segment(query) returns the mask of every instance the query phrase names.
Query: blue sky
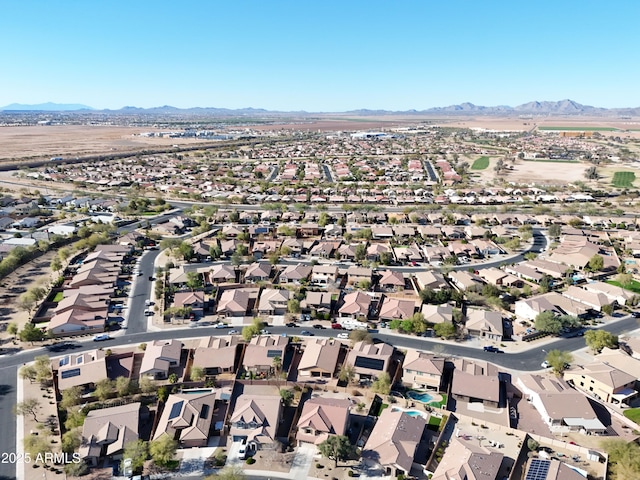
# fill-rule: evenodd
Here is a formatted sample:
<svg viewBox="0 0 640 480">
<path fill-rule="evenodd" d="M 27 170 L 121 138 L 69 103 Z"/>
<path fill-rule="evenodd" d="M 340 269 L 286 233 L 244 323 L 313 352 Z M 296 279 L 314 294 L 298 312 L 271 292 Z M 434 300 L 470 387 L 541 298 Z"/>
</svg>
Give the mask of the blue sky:
<svg viewBox="0 0 640 480">
<path fill-rule="evenodd" d="M 0 106 L 12 103 L 81 103 L 97 108 L 119 108 L 126 105 L 145 107 L 165 105 L 237 108 L 250 107 L 277 110 L 342 111 L 361 108 L 396 110 L 420 109 L 470 102 L 480 105 L 516 105 L 534 100 L 558 100 L 569 98 L 584 104 L 607 107 L 640 107 L 640 36 L 637 29 L 640 7 L 638 0 L 599 2 L 589 0 L 521 1 L 516 0 L 368 1 L 299 0 L 293 1 L 200 1 L 92 0 L 72 1 L 3 1 L 0 19 Z"/>
</svg>

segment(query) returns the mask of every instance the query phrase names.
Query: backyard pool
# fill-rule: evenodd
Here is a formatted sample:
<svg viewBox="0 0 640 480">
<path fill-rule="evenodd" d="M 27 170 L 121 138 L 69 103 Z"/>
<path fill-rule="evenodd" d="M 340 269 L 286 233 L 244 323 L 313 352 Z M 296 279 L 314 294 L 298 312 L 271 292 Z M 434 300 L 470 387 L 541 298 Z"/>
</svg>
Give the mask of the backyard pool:
<svg viewBox="0 0 640 480">
<path fill-rule="evenodd" d="M 425 392 L 420 392 L 412 390 L 411 390 L 407 392 L 406 396 L 411 399 L 414 400 L 427 404 L 433 400 L 432 396 Z"/>
<path fill-rule="evenodd" d="M 392 411 L 404 411 L 408 416 L 413 417 L 422 417 L 426 419 L 429 415 L 428 413 L 419 411 L 417 410 L 413 410 L 403 409 L 398 407 L 394 407 L 393 406 Z"/>
</svg>

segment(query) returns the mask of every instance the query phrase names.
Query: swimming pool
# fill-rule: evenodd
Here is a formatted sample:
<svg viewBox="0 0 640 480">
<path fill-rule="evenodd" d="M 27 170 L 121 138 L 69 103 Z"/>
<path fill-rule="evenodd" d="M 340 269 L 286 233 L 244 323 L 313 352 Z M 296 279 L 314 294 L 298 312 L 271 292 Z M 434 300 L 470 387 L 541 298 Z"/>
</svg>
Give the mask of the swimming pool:
<svg viewBox="0 0 640 480">
<path fill-rule="evenodd" d="M 392 407 L 392 411 L 402 411 L 411 417 L 421 417 L 426 419 L 427 418 L 429 414 L 425 412 L 423 412 L 416 410 L 405 409 L 398 407 Z"/>
<path fill-rule="evenodd" d="M 418 401 L 426 404 L 432 401 L 433 397 L 427 393 L 410 390 L 406 394 L 410 399 Z"/>
</svg>

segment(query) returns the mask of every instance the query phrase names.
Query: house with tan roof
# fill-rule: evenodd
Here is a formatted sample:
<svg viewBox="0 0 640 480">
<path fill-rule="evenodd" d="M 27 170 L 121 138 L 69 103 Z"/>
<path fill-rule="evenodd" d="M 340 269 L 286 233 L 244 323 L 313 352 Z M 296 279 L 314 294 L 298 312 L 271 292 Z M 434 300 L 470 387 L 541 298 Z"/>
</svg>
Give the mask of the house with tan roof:
<svg viewBox="0 0 640 480">
<path fill-rule="evenodd" d="M 428 304 L 424 304 L 421 309 L 421 313 L 423 314 L 425 321 L 432 324 L 447 323 L 453 323 L 453 306 L 449 304 L 434 305 Z"/>
<path fill-rule="evenodd" d="M 262 395 L 242 394 L 236 400 L 234 409 L 229 420 L 230 425 L 229 434 L 234 442 L 245 440 L 248 446 L 257 450 L 271 446 L 277 439 L 276 435 L 281 415 L 282 402 L 279 395 Z"/>
<path fill-rule="evenodd" d="M 66 336 L 99 333 L 105 331 L 105 323 L 108 316 L 108 307 L 105 305 L 101 311 L 89 311 L 81 309 L 72 308 L 61 313 L 57 313 L 49 320 L 48 329 L 54 336 Z"/>
<path fill-rule="evenodd" d="M 491 451 L 470 440 L 460 437 L 457 438 L 453 437 L 443 456 L 431 478 L 433 480 L 497 480 L 500 469 L 504 456 L 503 454 L 495 451 Z"/>
<path fill-rule="evenodd" d="M 335 265 L 318 264 L 313 266 L 311 276 L 311 283 L 318 285 L 326 285 L 330 283 L 335 283 L 338 278 L 339 268 Z"/>
<path fill-rule="evenodd" d="M 640 380 L 640 360 L 634 357 L 622 349 L 612 349 L 604 347 L 600 353 L 595 356 L 596 360 L 618 369 Z"/>
<path fill-rule="evenodd" d="M 455 399 L 469 403 L 481 403 L 486 406 L 498 408 L 505 399 L 501 399 L 501 388 L 498 368 L 494 365 L 487 362 L 477 361 L 470 361 L 463 358 L 458 358 L 453 361 L 455 368 L 453 372 L 453 378 L 451 388 L 451 394 Z"/>
<path fill-rule="evenodd" d="M 635 295 L 631 292 L 623 288 L 600 281 L 596 281 L 594 282 L 588 282 L 582 286 L 586 291 L 603 294 L 607 297 L 610 303 L 616 303 L 622 306 L 626 305 L 629 300 Z"/>
<path fill-rule="evenodd" d="M 354 285 L 360 282 L 372 282 L 372 276 L 373 272 L 371 268 L 361 267 L 353 265 L 347 269 L 348 283 L 350 285 Z"/>
<path fill-rule="evenodd" d="M 502 341 L 504 337 L 504 328 L 502 314 L 494 311 L 474 309 L 469 308 L 467 311 L 467 320 L 465 324 L 465 330 L 469 335 L 494 341 Z"/>
<path fill-rule="evenodd" d="M 391 291 L 401 291 L 405 289 L 405 280 L 404 276 L 402 272 L 389 270 L 384 270 L 378 282 L 379 287 L 384 290 Z"/>
<path fill-rule="evenodd" d="M 173 306 L 179 308 L 190 308 L 193 313 L 198 317 L 202 316 L 204 311 L 205 295 L 203 291 L 187 291 L 183 292 L 175 292 Z"/>
<path fill-rule="evenodd" d="M 297 425 L 297 430 L 296 439 L 298 446 L 307 443 L 317 445 L 323 442 L 331 435 L 345 435 L 347 431 L 351 406 L 351 401 L 346 399 L 315 397 L 306 401 L 302 409 Z"/>
<path fill-rule="evenodd" d="M 79 386 L 92 389 L 95 384 L 101 380 L 108 378 L 105 354 L 103 350 L 98 349 L 80 353 L 66 355 L 52 364 L 52 370 L 57 371 L 58 389 L 61 391 L 74 387 Z"/>
<path fill-rule="evenodd" d="M 367 378 L 377 378 L 382 372 L 388 372 L 391 360 L 394 350 L 393 346 L 385 343 L 380 343 L 374 344 L 361 341 L 356 343 L 349 352 L 347 356 L 346 363 L 354 366 L 356 373 L 360 379 Z"/>
<path fill-rule="evenodd" d="M 609 305 L 613 302 L 605 294 L 594 291 L 590 291 L 574 285 L 571 285 L 562 295 L 574 301 L 584 304 L 586 307 L 599 312 L 605 305 Z"/>
<path fill-rule="evenodd" d="M 280 273 L 279 278 L 279 282 L 282 284 L 293 284 L 297 285 L 304 281 L 308 280 L 312 270 L 312 266 L 301 264 L 295 265 L 289 265 Z"/>
<path fill-rule="evenodd" d="M 338 311 L 340 317 L 345 318 L 362 318 L 367 319 L 369 315 L 372 301 L 372 297 L 366 293 L 357 291 L 348 294 L 343 297 L 343 302 Z"/>
<path fill-rule="evenodd" d="M 329 292 L 317 292 L 307 291 L 305 299 L 300 302 L 300 306 L 302 310 L 310 311 L 323 312 L 330 312 L 332 303 L 332 294 Z"/>
<path fill-rule="evenodd" d="M 269 281 L 273 267 L 269 262 L 254 262 L 249 266 L 245 272 L 244 277 L 244 281 L 248 283 L 255 283 L 261 281 Z"/>
<path fill-rule="evenodd" d="M 144 354 L 140 369 L 140 376 L 148 376 L 157 379 L 164 379 L 168 377 L 169 368 L 178 366 L 180 362 L 182 349 L 183 345 L 181 341 L 173 339 L 171 340 L 158 340 L 148 343 L 146 348 Z"/>
<path fill-rule="evenodd" d="M 341 343 L 327 338 L 310 338 L 306 345 L 298 366 L 298 373 L 300 377 L 323 377 L 332 378 L 336 371 L 337 365 L 341 350 Z"/>
<path fill-rule="evenodd" d="M 444 288 L 448 288 L 449 286 L 444 277 L 440 272 L 432 270 L 423 270 L 425 271 L 420 271 L 415 274 L 415 278 L 418 288 L 422 290 L 427 288 L 433 290 L 440 290 Z"/>
<path fill-rule="evenodd" d="M 55 309 L 55 314 L 60 314 L 72 309 L 89 312 L 98 312 L 104 314 L 105 307 L 107 309 L 110 302 L 110 296 L 105 294 L 100 295 L 86 294 L 80 291 L 80 289 L 63 290 L 64 295 L 63 299 L 58 304 Z M 113 294 L 113 289 L 108 290 Z"/>
<path fill-rule="evenodd" d="M 114 462 L 122 457 L 124 446 L 128 443 L 139 439 L 139 427 L 141 412 L 141 403 L 137 402 L 114 407 L 92 410 L 87 414 L 82 427 L 81 443 L 78 452 L 81 458 L 91 466 L 96 466 L 103 460 L 107 458 Z"/>
<path fill-rule="evenodd" d="M 219 315 L 223 315 L 226 317 L 244 317 L 247 313 L 251 296 L 253 295 L 257 295 L 258 291 L 257 289 L 236 288 L 223 291 L 218 302 L 216 313 Z"/>
<path fill-rule="evenodd" d="M 236 278 L 236 274 L 234 269 L 232 265 L 226 264 L 215 264 L 205 275 L 205 276 L 210 284 L 215 284 L 229 282 L 235 282 Z"/>
<path fill-rule="evenodd" d="M 384 253 L 389 253 L 392 251 L 388 245 L 380 243 L 373 243 L 367 247 L 366 254 L 366 259 L 373 261 L 380 261 L 380 256 Z"/>
<path fill-rule="evenodd" d="M 506 272 L 506 271 L 493 267 L 492 268 L 482 269 L 479 270 L 479 276 L 488 283 L 497 286 L 521 288 L 524 286 L 524 282 L 519 278 Z"/>
<path fill-rule="evenodd" d="M 280 289 L 266 288 L 261 291 L 259 302 L 258 311 L 259 315 L 283 315 L 287 312 L 288 306 L 288 302 L 291 297 L 291 291 L 284 289 Z"/>
<path fill-rule="evenodd" d="M 362 458 L 370 465 L 383 467 L 385 475 L 396 476 L 400 474 L 408 475 L 413 465 L 418 445 L 422 438 L 426 424 L 425 420 L 422 416 L 411 417 L 406 412 L 387 407 L 380 415 L 362 451 Z"/>
<path fill-rule="evenodd" d="M 188 391 L 178 394 L 171 394 L 167 399 L 153 436 L 153 440 L 157 440 L 165 434 L 178 442 L 179 448 L 200 447 L 206 446 L 209 438 L 217 393 L 211 390 L 202 393 Z"/>
<path fill-rule="evenodd" d="M 409 299 L 402 299 L 391 297 L 385 297 L 379 312 L 379 318 L 382 320 L 389 320 L 398 319 L 402 320 L 411 318 L 415 312 L 416 301 Z"/>
<path fill-rule="evenodd" d="M 484 285 L 484 281 L 478 276 L 469 272 L 461 270 L 454 270 L 449 273 L 449 278 L 453 285 L 460 291 L 473 290 L 480 288 Z"/>
<path fill-rule="evenodd" d="M 439 391 L 443 388 L 442 382 L 445 365 L 445 359 L 426 352 L 410 349 L 406 353 L 403 365 L 402 383 L 408 385 L 412 388 Z"/>
<path fill-rule="evenodd" d="M 274 369 L 274 358 L 279 357 L 282 362 L 289 344 L 289 338 L 280 336 L 270 335 L 259 335 L 252 338 L 249 344 L 246 345 L 242 364 L 244 370 L 255 373 L 271 373 Z"/>
<path fill-rule="evenodd" d="M 616 405 L 627 403 L 637 396 L 638 392 L 635 390 L 637 378 L 632 375 L 612 366 L 598 361 L 582 366 L 574 365 L 568 370 L 564 371 L 564 379 L 576 388 L 604 402 Z"/>
<path fill-rule="evenodd" d="M 542 419 L 549 427 L 552 432 L 584 431 L 586 433 L 602 433 L 606 431 L 606 427 L 602 424 L 593 408 L 586 397 L 572 388 L 562 379 L 540 375 L 528 374 L 522 374 L 517 377 L 516 385 L 526 399 L 536 408 Z"/>
<path fill-rule="evenodd" d="M 226 337 L 213 336 L 202 338 L 193 355 L 193 366 L 202 367 L 207 375 L 216 375 L 222 373 L 232 373 L 236 371 L 236 367 L 235 362 L 238 343 L 238 337 L 233 335 Z"/>
</svg>

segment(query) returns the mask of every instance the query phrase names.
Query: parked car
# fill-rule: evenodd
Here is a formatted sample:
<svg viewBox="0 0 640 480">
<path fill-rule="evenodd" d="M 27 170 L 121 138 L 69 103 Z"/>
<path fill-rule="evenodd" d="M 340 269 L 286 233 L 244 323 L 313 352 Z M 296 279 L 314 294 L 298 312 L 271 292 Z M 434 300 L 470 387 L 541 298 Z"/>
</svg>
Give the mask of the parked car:
<svg viewBox="0 0 640 480">
<path fill-rule="evenodd" d="M 549 368 L 550 366 L 549 362 L 545 360 L 545 361 L 542 362 L 541 365 L 542 368 Z"/>
<path fill-rule="evenodd" d="M 111 339 L 111 337 L 107 334 L 101 334 L 94 336 L 93 339 L 94 342 L 105 341 Z"/>
<path fill-rule="evenodd" d="M 228 327 L 228 325 L 223 323 L 217 323 L 214 328 L 219 329 L 229 328 Z"/>
<path fill-rule="evenodd" d="M 306 330 L 304 330 L 300 332 L 301 335 L 306 336 L 311 336 L 315 335 L 311 332 Z"/>
<path fill-rule="evenodd" d="M 338 323 L 335 323 L 331 324 L 331 326 L 332 329 L 336 329 L 340 330 L 343 329 L 342 325 Z"/>
<path fill-rule="evenodd" d="M 246 443 L 246 439 L 242 440 L 240 448 L 238 452 L 238 458 L 241 460 L 246 460 L 247 458 L 247 453 L 248 449 Z"/>
<path fill-rule="evenodd" d="M 270 333 L 270 331 L 265 329 L 262 329 L 260 332 L 261 335 L 269 335 Z"/>
<path fill-rule="evenodd" d="M 231 335 L 235 335 L 240 333 L 236 330 L 233 330 L 229 331 L 230 336 Z"/>
<path fill-rule="evenodd" d="M 325 327 L 323 325 L 319 324 L 314 324 L 313 327 L 315 329 L 325 329 Z"/>
<path fill-rule="evenodd" d="M 484 349 L 484 351 L 488 352 L 497 353 L 503 353 L 503 351 L 493 346 L 485 346 Z"/>
<path fill-rule="evenodd" d="M 338 339 L 349 339 L 349 334 L 347 333 L 339 333 L 337 336 Z"/>
<path fill-rule="evenodd" d="M 286 327 L 293 328 L 299 326 L 294 322 L 290 322 L 285 324 Z"/>
</svg>

